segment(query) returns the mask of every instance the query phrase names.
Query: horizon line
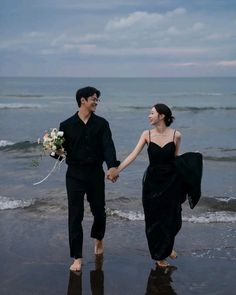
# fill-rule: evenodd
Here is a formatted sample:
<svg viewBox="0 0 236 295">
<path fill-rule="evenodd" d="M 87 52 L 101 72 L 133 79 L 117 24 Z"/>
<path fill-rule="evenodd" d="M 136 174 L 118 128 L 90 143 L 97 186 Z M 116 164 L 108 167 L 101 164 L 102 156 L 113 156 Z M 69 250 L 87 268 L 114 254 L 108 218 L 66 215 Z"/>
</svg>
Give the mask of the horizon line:
<svg viewBox="0 0 236 295">
<path fill-rule="evenodd" d="M 86 79 L 105 79 L 103 78 L 110 79 L 135 79 L 156 79 L 161 78 L 159 79 L 171 78 L 175 79 L 182 78 L 186 78 L 184 79 L 190 78 L 188 79 L 201 78 L 236 78 L 236 76 L 224 75 L 226 76 L 111 76 L 113 77 L 105 76 L 95 76 L 91 77 L 87 76 L 27 76 L 29 75 L 23 76 L 4 76 L 0 75 L 0 78 L 61 78 L 72 79 L 70 78 L 79 79 L 79 78 Z"/>
</svg>

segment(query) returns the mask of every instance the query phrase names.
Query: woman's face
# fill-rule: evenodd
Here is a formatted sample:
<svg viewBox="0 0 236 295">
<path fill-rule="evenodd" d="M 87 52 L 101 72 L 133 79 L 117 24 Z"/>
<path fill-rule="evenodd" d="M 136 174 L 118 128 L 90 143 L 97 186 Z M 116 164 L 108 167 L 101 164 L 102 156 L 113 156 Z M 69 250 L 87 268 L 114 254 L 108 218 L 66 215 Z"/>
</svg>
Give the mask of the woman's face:
<svg viewBox="0 0 236 295">
<path fill-rule="evenodd" d="M 149 121 L 151 125 L 156 125 L 160 120 L 161 115 L 156 111 L 155 107 L 153 107 L 150 111 L 149 115 L 148 116 Z"/>
</svg>

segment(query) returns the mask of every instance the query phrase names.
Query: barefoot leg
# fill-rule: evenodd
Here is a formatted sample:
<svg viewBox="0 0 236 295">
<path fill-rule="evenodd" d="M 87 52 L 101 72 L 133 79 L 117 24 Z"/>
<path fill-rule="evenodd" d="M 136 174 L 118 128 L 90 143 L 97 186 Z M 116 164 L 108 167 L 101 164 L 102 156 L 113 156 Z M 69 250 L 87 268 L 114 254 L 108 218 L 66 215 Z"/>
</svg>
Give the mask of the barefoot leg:
<svg viewBox="0 0 236 295">
<path fill-rule="evenodd" d="M 82 259 L 80 258 L 76 259 L 75 259 L 73 263 L 70 267 L 70 270 L 73 271 L 80 271 L 82 266 Z"/>
<path fill-rule="evenodd" d="M 176 259 L 177 257 L 177 252 L 174 250 L 173 249 L 169 257 L 172 259 Z"/>
<path fill-rule="evenodd" d="M 104 248 L 103 244 L 103 240 L 100 241 L 100 240 L 95 239 L 95 243 L 94 250 L 95 255 L 98 255 L 103 254 Z"/>
<path fill-rule="evenodd" d="M 165 260 L 159 260 L 155 262 L 157 263 L 156 264 L 160 267 L 168 267 L 170 264 Z"/>
</svg>

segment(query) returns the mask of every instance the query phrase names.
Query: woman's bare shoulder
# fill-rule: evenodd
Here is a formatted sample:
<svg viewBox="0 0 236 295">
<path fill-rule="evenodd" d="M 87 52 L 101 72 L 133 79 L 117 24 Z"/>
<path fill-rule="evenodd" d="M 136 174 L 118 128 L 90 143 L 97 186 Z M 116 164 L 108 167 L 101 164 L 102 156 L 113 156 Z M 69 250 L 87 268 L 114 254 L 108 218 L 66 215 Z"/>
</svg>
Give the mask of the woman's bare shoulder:
<svg viewBox="0 0 236 295">
<path fill-rule="evenodd" d="M 149 130 L 143 130 L 141 134 L 141 136 L 147 136 L 149 134 Z"/>
<path fill-rule="evenodd" d="M 175 135 L 177 138 L 181 138 L 181 136 L 182 136 L 180 131 L 176 130 Z"/>
<path fill-rule="evenodd" d="M 142 139 L 143 137 L 148 143 L 149 138 L 149 134 L 150 130 L 144 130 L 141 135 Z"/>
<path fill-rule="evenodd" d="M 170 128 L 171 134 L 173 131 L 174 136 L 176 139 L 180 139 L 181 137 L 181 132 L 176 129 L 174 129 Z"/>
</svg>

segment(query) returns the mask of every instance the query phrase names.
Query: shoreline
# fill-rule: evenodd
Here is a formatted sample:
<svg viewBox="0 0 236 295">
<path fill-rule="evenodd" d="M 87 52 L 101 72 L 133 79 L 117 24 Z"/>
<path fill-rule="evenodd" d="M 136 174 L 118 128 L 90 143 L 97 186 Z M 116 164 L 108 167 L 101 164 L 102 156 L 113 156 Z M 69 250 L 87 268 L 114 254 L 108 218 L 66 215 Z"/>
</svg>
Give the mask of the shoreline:
<svg viewBox="0 0 236 295">
<path fill-rule="evenodd" d="M 175 246 L 178 256 L 176 260 L 168 260 L 173 267 L 166 270 L 159 269 L 155 270 L 155 263 L 150 257 L 144 231 L 144 221 L 138 221 L 134 222 L 108 218 L 105 240 L 105 249 L 102 268 L 101 261 L 96 263 L 93 251 L 93 241 L 89 238 L 92 218 L 86 216 L 83 223 L 84 229 L 84 254 L 82 272 L 75 274 L 69 272 L 69 267 L 72 261 L 69 256 L 69 251 L 67 233 L 67 217 L 54 215 L 48 218 L 30 214 L 23 210 L 6 210 L 1 216 L 0 235 L 1 233 L 0 250 L 1 267 L 0 274 L 0 289 L 2 295 L 16 294 L 20 295 L 45 294 L 51 295 L 68 294 L 134 295 L 175 294 L 182 295 L 197 294 L 202 295 L 209 294 L 220 295 L 224 294 L 233 295 L 235 284 L 235 268 L 236 256 L 235 237 L 234 233 L 236 229 L 235 224 L 222 223 L 216 224 L 193 224 L 184 222 L 181 230 L 177 236 Z"/>
</svg>

